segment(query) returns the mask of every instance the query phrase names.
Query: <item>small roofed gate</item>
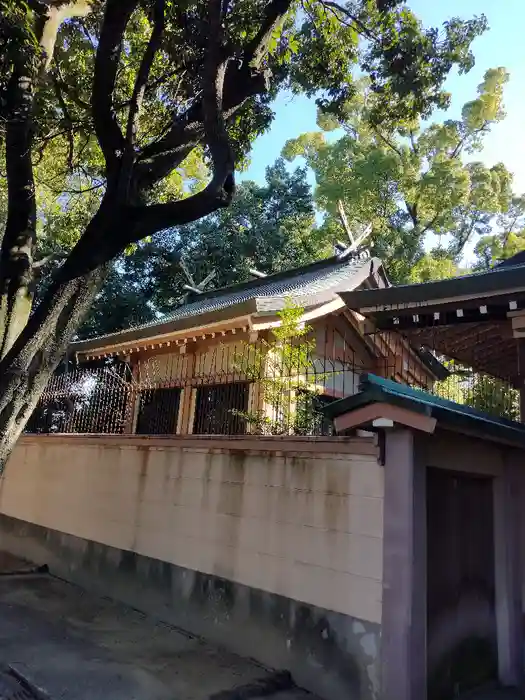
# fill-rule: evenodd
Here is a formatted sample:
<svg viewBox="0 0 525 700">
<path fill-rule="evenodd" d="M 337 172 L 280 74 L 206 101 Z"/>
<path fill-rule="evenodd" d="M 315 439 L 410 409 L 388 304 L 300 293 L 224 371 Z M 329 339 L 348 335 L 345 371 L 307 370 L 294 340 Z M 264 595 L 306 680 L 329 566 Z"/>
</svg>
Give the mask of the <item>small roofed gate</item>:
<svg viewBox="0 0 525 700">
<path fill-rule="evenodd" d="M 340 293 L 347 307 L 365 317 L 366 332 L 373 334 L 394 332 L 405 337 L 411 344 L 428 349 L 440 358 L 444 358 L 462 373 L 453 372 L 458 380 L 450 398 L 459 403 L 465 403 L 483 411 L 521 422 L 525 422 L 525 259 L 522 252 L 486 271 L 424 283 L 377 289 L 363 289 Z"/>
</svg>

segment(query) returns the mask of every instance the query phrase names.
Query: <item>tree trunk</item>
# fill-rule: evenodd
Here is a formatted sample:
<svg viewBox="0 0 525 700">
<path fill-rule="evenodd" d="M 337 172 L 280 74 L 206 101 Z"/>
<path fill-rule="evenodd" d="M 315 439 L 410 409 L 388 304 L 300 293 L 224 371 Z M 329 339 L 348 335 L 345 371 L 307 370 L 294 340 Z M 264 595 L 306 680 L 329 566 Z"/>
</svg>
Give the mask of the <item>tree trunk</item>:
<svg viewBox="0 0 525 700">
<path fill-rule="evenodd" d="M 23 63 L 20 67 L 15 67 L 10 78 L 7 93 L 9 118 L 6 127 L 6 166 L 8 193 L 8 214 L 0 251 L 0 358 L 4 357 L 28 321 L 31 309 L 33 278 L 33 250 L 36 240 L 36 213 L 35 190 L 31 157 L 32 131 L 33 74 L 30 66 Z"/>
<path fill-rule="evenodd" d="M 8 353 L 0 363 L 0 475 L 19 437 L 36 406 L 50 377 L 62 358 L 78 326 L 89 309 L 109 270 L 109 264 L 83 276 L 53 284 Z"/>
<path fill-rule="evenodd" d="M 35 188 L 32 162 L 34 93 L 36 85 L 44 79 L 52 59 L 57 33 L 62 23 L 69 18 L 88 15 L 92 8 L 91 0 L 49 0 L 39 6 L 35 14 L 34 32 L 41 50 L 41 55 L 32 56 L 32 52 L 21 47 L 14 60 L 13 68 L 7 86 L 5 108 L 2 104 L 2 117 L 6 123 L 5 154 L 8 196 L 8 214 L 4 233 L 0 233 L 0 358 L 4 358 L 28 321 L 30 315 L 34 290 L 33 253 L 36 242 L 36 209 Z"/>
</svg>

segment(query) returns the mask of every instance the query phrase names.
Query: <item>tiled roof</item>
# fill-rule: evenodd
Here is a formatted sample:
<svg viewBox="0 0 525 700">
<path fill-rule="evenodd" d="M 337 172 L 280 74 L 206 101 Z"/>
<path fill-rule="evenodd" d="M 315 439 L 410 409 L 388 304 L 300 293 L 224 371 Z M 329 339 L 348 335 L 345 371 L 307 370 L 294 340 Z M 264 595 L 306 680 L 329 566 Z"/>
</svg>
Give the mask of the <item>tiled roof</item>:
<svg viewBox="0 0 525 700">
<path fill-rule="evenodd" d="M 278 273 L 244 283 L 206 292 L 200 295 L 193 295 L 192 299 L 176 308 L 171 312 L 154 321 L 129 329 L 135 331 L 145 330 L 164 324 L 220 310 L 244 302 L 255 300 L 258 312 L 271 312 L 282 308 L 284 300 L 290 297 L 304 308 L 329 301 L 340 291 L 352 290 L 363 282 L 372 272 L 379 270 L 381 264 L 379 260 L 362 255 L 344 257 L 334 257 L 284 272 Z M 111 338 L 120 333 L 114 333 L 96 339 Z"/>
<path fill-rule="evenodd" d="M 193 301 L 183 304 L 172 312 L 162 317 L 161 322 L 172 321 L 221 309 L 231 305 L 254 299 L 260 300 L 258 310 L 272 310 L 280 307 L 278 300 L 289 296 L 295 299 L 316 300 L 320 293 L 333 292 L 334 296 L 338 290 L 353 288 L 352 280 L 359 271 L 368 270 L 372 260 L 359 257 L 344 259 L 333 258 L 285 272 L 272 275 L 256 280 L 211 291 L 195 297 Z M 146 325 L 157 325 L 157 321 Z"/>
</svg>

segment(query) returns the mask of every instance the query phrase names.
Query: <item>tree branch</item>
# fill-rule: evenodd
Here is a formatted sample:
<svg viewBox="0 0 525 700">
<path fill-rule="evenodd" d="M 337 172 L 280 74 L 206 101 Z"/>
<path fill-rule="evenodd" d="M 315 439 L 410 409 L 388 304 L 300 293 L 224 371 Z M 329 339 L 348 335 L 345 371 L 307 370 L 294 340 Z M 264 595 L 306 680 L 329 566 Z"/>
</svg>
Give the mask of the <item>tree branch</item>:
<svg viewBox="0 0 525 700">
<path fill-rule="evenodd" d="M 475 136 L 485 130 L 489 126 L 489 122 L 485 121 L 482 126 L 478 129 L 474 130 L 472 133 L 466 132 L 462 138 L 458 142 L 456 146 L 449 155 L 450 159 L 453 159 L 460 155 L 462 151 L 466 141 L 469 136 Z"/>
<path fill-rule="evenodd" d="M 92 8 L 92 4 L 90 0 L 40 0 L 40 2 L 34 3 L 35 10 L 38 18 L 36 32 L 39 37 L 39 43 L 43 51 L 44 56 L 40 70 L 41 75 L 46 73 L 52 61 L 57 34 L 63 22 L 70 18 L 87 16 L 90 12 Z M 36 9 L 37 4 L 39 5 L 39 9 Z"/>
<path fill-rule="evenodd" d="M 65 82 L 56 70 L 54 74 L 54 79 L 58 85 L 62 93 L 67 95 L 70 100 L 83 110 L 91 110 L 91 105 L 80 97 L 77 89 L 73 86 L 69 85 Z"/>
<path fill-rule="evenodd" d="M 259 61 L 267 49 L 266 40 L 267 33 L 261 28 L 257 43 L 251 42 L 243 55 L 243 61 L 232 60 L 233 54 L 226 51 L 222 33 L 221 0 L 209 0 L 209 15 L 206 35 L 209 41 L 201 74 L 202 94 L 183 115 L 175 119 L 171 127 L 161 140 L 144 148 L 133 169 L 133 191 L 138 194 L 157 182 L 177 167 L 198 143 L 204 142 L 208 145 L 213 166 L 213 176 L 207 187 L 200 193 L 176 202 L 146 206 L 133 203 L 116 206 L 113 200 L 109 219 L 100 225 L 93 221 L 93 234 L 86 232 L 60 271 L 60 278 L 66 279 L 71 275 L 83 274 L 118 254 L 128 245 L 160 230 L 197 220 L 230 203 L 234 187 L 234 162 L 225 123 L 245 102 L 249 97 L 264 91 L 267 87 L 264 70 L 257 70 L 249 62 L 255 55 Z M 274 0 L 267 5 L 275 22 L 287 10 L 292 0 Z M 104 200 L 98 213 L 103 221 L 107 215 Z M 105 201 L 112 201 L 111 191 L 106 190 Z M 119 48 L 114 37 L 112 47 Z M 264 51 L 259 50 L 262 41 Z M 116 0 L 108 0 L 112 5 Z M 103 53 L 99 44 L 99 53 Z"/>
<path fill-rule="evenodd" d="M 89 31 L 84 21 L 82 19 L 78 22 L 86 38 L 91 45 L 92 48 L 95 53 L 97 49 L 97 47 L 94 40 Z"/>
<path fill-rule="evenodd" d="M 419 149 L 417 143 L 415 139 L 414 131 L 410 130 L 409 135 L 412 151 L 415 155 L 419 155 Z"/>
<path fill-rule="evenodd" d="M 52 73 L 53 87 L 58 101 L 63 113 L 65 122 L 67 127 L 66 132 L 69 146 L 68 149 L 68 156 L 67 160 L 69 169 L 73 170 L 74 150 L 73 122 L 59 83 L 58 74 L 58 67 L 57 71 Z"/>
<path fill-rule="evenodd" d="M 212 180 L 208 187 L 216 191 L 219 197 L 225 196 L 231 199 L 234 186 L 234 160 L 224 120 L 223 107 L 224 84 L 228 59 L 221 56 L 222 43 L 221 10 L 221 0 L 209 0 L 208 35 L 208 47 L 203 69 L 202 86 L 203 121 L 206 142 L 210 150 L 213 167 L 213 175 Z"/>
<path fill-rule="evenodd" d="M 209 9 L 207 33 L 208 45 L 202 73 L 202 101 L 204 137 L 210 151 L 213 169 L 212 179 L 205 189 L 200 193 L 176 202 L 137 208 L 131 218 L 136 222 L 133 242 L 167 227 L 185 224 L 207 215 L 229 204 L 234 191 L 234 160 L 224 119 L 224 88 L 228 59 L 222 56 L 221 0 L 209 0 Z"/>
<path fill-rule="evenodd" d="M 137 5 L 139 0 L 107 0 L 95 61 L 92 97 L 92 109 L 95 132 L 104 156 L 110 177 L 114 174 L 125 147 L 125 141 L 116 117 L 113 101 L 113 95 L 122 46 L 123 36 L 128 22 Z"/>
<path fill-rule="evenodd" d="M 137 74 L 130 105 L 129 110 L 126 133 L 126 139 L 128 148 L 133 148 L 135 142 L 137 127 L 137 121 L 140 113 L 150 71 L 157 51 L 160 45 L 164 29 L 165 0 L 155 0 L 153 11 L 153 28 Z"/>
<path fill-rule="evenodd" d="M 105 183 L 103 182 L 99 182 L 91 186 L 84 188 L 72 189 L 70 188 L 66 189 L 62 189 L 56 193 L 73 194 L 78 195 L 93 191 L 99 189 L 103 187 Z"/>
<path fill-rule="evenodd" d="M 64 260 L 67 256 L 66 254 L 56 253 L 48 255 L 41 259 L 33 263 L 33 269 L 35 270 L 40 269 L 51 262 L 59 260 Z"/>
<path fill-rule="evenodd" d="M 324 7 L 336 12 L 340 12 L 342 14 L 355 24 L 361 34 L 374 41 L 378 41 L 379 37 L 369 30 L 363 22 L 346 8 L 330 0 L 321 0 L 321 3 Z"/>
<path fill-rule="evenodd" d="M 274 32 L 282 23 L 292 4 L 291 0 L 272 0 L 266 7 L 265 13 L 259 31 L 253 39 L 246 47 L 243 58 L 254 70 L 259 70 L 267 53 L 269 43 Z"/>
<path fill-rule="evenodd" d="M 520 216 L 521 215 L 517 214 L 513 218 L 509 225 L 508 225 L 504 231 L 503 236 L 503 244 L 505 247 L 508 243 L 509 238 L 514 229 L 514 227 Z"/>
<path fill-rule="evenodd" d="M 136 77 L 128 113 L 124 152 L 122 156 L 122 164 L 119 175 L 119 190 L 122 200 L 127 202 L 135 155 L 135 145 L 138 127 L 138 120 L 141 110 L 148 79 L 154 59 L 162 38 L 164 26 L 165 0 L 155 0 L 153 11 L 153 28 L 140 64 Z"/>
<path fill-rule="evenodd" d="M 233 56 L 231 61 L 227 62 L 224 79 L 223 100 L 223 117 L 226 121 L 251 97 L 267 90 L 267 77 L 262 66 L 263 59 L 268 49 L 268 43 L 275 28 L 282 22 L 292 3 L 292 0 L 272 0 L 267 6 L 259 32 L 247 45 L 242 53 L 242 61 L 235 60 Z M 198 100 L 182 115 L 175 118 L 171 127 L 162 138 L 146 147 L 141 154 L 136 172 L 137 189 L 147 189 L 179 166 L 195 146 L 201 142 L 204 136 L 203 111 L 202 100 Z"/>
<path fill-rule="evenodd" d="M 435 215 L 423 228 L 420 232 L 420 236 L 424 234 L 432 228 L 439 217 L 439 212 L 435 214 Z"/>
<path fill-rule="evenodd" d="M 130 206 L 123 212 L 127 219 L 133 225 L 130 231 L 131 235 L 126 237 L 126 243 L 133 243 L 137 242 L 145 237 L 166 229 L 187 224 L 213 213 L 222 207 L 226 207 L 229 203 L 226 197 L 222 198 L 209 186 L 199 193 L 178 201 L 141 207 Z"/>
<path fill-rule="evenodd" d="M 463 228 L 459 238 L 454 245 L 454 242 L 452 245 L 454 257 L 459 257 L 462 253 L 471 236 L 473 231 L 476 224 L 479 220 L 473 213 L 470 222 L 466 230 Z"/>
<path fill-rule="evenodd" d="M 183 162 L 192 149 L 202 141 L 204 134 L 202 102 L 197 100 L 182 116 L 175 119 L 172 125 L 162 138 L 144 148 L 135 169 L 135 176 L 138 189 L 147 189 L 166 176 Z M 235 61 L 231 61 L 227 66 L 224 84 L 223 111 L 224 119 L 228 120 L 252 97 L 266 90 L 266 79 L 263 71 L 254 71 L 243 61 L 241 66 Z"/>
<path fill-rule="evenodd" d="M 402 157 L 402 153 L 399 148 L 386 137 L 378 128 L 374 126 L 372 130 L 374 131 L 381 141 L 393 151 L 400 157 Z"/>
<path fill-rule="evenodd" d="M 419 222 L 418 218 L 417 207 L 417 203 L 415 202 L 414 204 L 410 204 L 406 201 L 405 200 L 405 205 L 412 221 L 413 227 L 417 228 Z"/>
<path fill-rule="evenodd" d="M 153 91 L 158 87 L 164 83 L 170 78 L 174 76 L 179 72 L 180 68 L 178 66 L 177 68 L 173 68 L 163 74 L 145 86 L 144 95 L 149 94 Z M 119 111 L 125 108 L 129 108 L 131 103 L 131 99 L 115 104 L 115 110 Z"/>
</svg>

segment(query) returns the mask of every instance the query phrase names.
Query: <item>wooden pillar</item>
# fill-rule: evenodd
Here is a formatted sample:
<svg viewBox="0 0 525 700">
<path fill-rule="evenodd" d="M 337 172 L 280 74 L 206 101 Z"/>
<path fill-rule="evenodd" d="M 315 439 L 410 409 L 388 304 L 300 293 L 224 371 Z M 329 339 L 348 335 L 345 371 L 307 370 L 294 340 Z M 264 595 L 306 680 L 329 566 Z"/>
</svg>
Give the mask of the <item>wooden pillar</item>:
<svg viewBox="0 0 525 700">
<path fill-rule="evenodd" d="M 177 423 L 176 433 L 180 435 L 193 434 L 193 427 L 195 412 L 197 389 L 188 384 L 182 389 L 181 393 Z"/>
<path fill-rule="evenodd" d="M 180 435 L 185 435 L 193 433 L 193 427 L 197 389 L 192 385 L 191 380 L 195 377 L 196 371 L 196 363 L 195 344 L 188 343 L 179 348 L 179 353 L 184 359 L 181 374 L 181 379 L 184 383 L 184 387 L 181 391 L 179 406 L 179 412 L 177 420 L 176 433 Z"/>
<path fill-rule="evenodd" d="M 129 385 L 126 401 L 124 434 L 132 434 L 135 432 L 138 415 L 138 411 L 139 393 L 136 387 L 139 381 L 139 365 L 137 360 L 134 356 L 129 358 L 129 363 L 132 379 L 131 383 Z"/>
</svg>

